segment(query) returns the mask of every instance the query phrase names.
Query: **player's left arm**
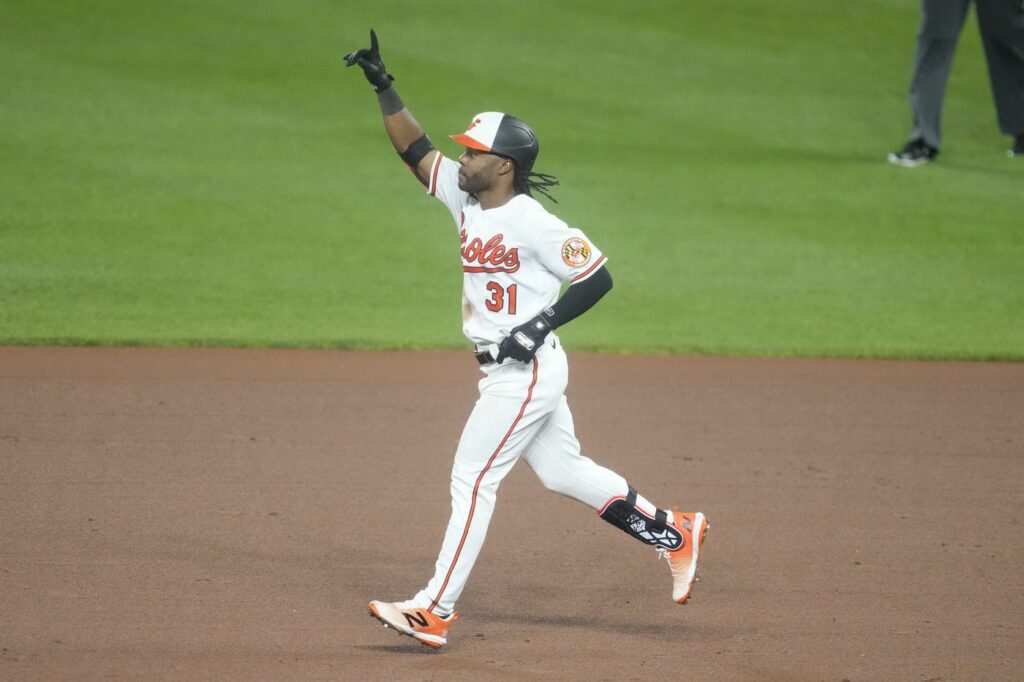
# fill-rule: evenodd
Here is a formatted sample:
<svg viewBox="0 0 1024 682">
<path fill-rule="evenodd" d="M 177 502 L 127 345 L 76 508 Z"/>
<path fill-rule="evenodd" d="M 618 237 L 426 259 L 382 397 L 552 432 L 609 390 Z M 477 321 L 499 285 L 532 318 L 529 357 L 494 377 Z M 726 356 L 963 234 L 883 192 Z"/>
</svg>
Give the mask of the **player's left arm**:
<svg viewBox="0 0 1024 682">
<path fill-rule="evenodd" d="M 512 329 L 509 335 L 502 340 L 496 361 L 500 363 L 506 356 L 526 363 L 531 360 L 548 334 L 553 330 L 562 326 L 581 315 L 594 306 L 612 287 L 612 278 L 605 264 L 584 279 L 571 285 L 552 306 L 543 310 L 536 316 L 527 322 Z"/>
</svg>

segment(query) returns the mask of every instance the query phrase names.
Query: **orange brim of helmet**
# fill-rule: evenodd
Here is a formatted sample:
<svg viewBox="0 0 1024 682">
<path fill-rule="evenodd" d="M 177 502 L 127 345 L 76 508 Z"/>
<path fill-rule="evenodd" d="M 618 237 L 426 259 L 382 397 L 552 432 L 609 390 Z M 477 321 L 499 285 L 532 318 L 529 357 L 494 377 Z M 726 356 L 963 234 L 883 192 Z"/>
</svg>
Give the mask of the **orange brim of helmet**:
<svg viewBox="0 0 1024 682">
<path fill-rule="evenodd" d="M 457 135 L 450 135 L 450 138 L 462 145 L 468 148 L 480 151 L 489 152 L 491 151 L 491 147 L 487 146 L 466 134 L 459 134 Z"/>
</svg>

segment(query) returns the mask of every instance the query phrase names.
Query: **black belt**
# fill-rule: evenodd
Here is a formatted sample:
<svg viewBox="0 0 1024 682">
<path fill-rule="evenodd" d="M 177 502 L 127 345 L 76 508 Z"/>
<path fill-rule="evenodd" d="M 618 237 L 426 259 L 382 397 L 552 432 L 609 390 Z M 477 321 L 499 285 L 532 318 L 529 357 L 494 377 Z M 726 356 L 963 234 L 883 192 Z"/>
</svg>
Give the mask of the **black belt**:
<svg viewBox="0 0 1024 682">
<path fill-rule="evenodd" d="M 478 362 L 482 366 L 484 366 L 495 363 L 495 359 L 491 354 L 490 350 L 485 350 L 483 351 L 475 352 L 474 356 Z"/>
</svg>

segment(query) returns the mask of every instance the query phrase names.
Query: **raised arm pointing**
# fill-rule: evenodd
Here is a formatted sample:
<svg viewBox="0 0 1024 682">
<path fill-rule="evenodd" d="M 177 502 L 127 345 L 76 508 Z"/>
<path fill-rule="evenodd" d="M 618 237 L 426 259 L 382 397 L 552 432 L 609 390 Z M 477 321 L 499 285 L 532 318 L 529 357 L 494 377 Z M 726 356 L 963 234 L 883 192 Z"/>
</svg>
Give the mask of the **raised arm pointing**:
<svg viewBox="0 0 1024 682">
<path fill-rule="evenodd" d="M 375 31 L 370 29 L 370 47 L 357 50 L 345 56 L 346 66 L 358 65 L 377 94 L 386 131 L 393 145 L 403 160 L 413 171 L 422 184 L 427 185 L 430 167 L 437 152 L 414 117 L 403 103 L 392 84 L 395 79 L 387 70 L 380 54 L 378 40 Z"/>
</svg>

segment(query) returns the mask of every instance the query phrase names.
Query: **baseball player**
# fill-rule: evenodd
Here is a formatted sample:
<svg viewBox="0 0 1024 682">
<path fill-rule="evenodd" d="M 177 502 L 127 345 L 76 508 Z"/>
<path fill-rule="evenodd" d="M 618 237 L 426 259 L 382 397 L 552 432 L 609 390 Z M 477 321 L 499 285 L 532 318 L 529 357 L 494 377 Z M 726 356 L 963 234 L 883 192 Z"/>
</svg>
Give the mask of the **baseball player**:
<svg viewBox="0 0 1024 682">
<path fill-rule="evenodd" d="M 668 561 L 673 579 L 673 600 L 685 604 L 695 580 L 698 558 L 708 525 L 704 514 L 659 508 L 632 488 L 623 477 L 582 455 L 564 392 L 568 380 L 566 355 L 555 331 L 592 307 L 613 286 L 604 255 L 581 230 L 568 226 L 532 197 L 534 190 L 546 195 L 557 180 L 532 170 L 540 147 L 536 135 L 524 121 L 505 113 L 485 112 L 474 116 L 465 132 L 451 137 L 466 148 L 456 162 L 436 150 L 395 90 L 380 54 L 376 34 L 370 30 L 370 47 L 345 56 L 347 66 L 358 65 L 377 93 L 386 131 L 398 154 L 428 191 L 448 209 L 458 231 L 463 272 L 463 332 L 473 345 L 483 376 L 479 384 L 480 397 L 466 423 L 456 452 L 451 477 L 452 512 L 431 579 L 411 600 L 398 602 L 370 601 L 369 612 L 384 624 L 433 648 L 445 646 L 450 625 L 460 616 L 454 609 L 485 539 L 499 484 L 520 458 L 527 462 L 547 488 L 575 499 L 594 509 L 601 518 L 655 549 Z"/>
</svg>

